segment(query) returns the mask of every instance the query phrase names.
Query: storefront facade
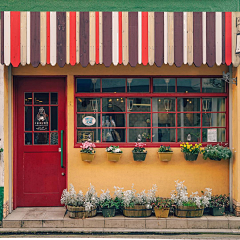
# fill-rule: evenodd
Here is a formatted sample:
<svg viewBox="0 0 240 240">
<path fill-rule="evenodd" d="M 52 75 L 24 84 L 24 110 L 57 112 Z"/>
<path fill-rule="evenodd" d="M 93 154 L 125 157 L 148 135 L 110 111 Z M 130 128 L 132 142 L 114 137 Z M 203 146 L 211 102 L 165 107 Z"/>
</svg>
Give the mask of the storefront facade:
<svg viewBox="0 0 240 240">
<path fill-rule="evenodd" d="M 169 197 L 176 180 L 185 180 L 190 192 L 196 190 L 200 191 L 207 187 L 212 188 L 214 194 L 230 194 L 236 208 L 240 199 L 240 193 L 238 189 L 239 176 L 238 135 L 240 94 L 237 86 L 232 79 L 238 77 L 240 59 L 236 53 L 236 19 L 240 13 L 219 13 L 123 12 L 3 12 L 1 22 L 1 63 L 5 65 L 3 74 L 4 84 L 4 199 L 5 215 L 15 207 L 40 206 L 60 206 L 61 191 L 72 183 L 76 189 L 86 191 L 91 182 L 99 193 L 104 189 L 112 190 L 114 186 L 130 188 L 134 182 L 136 190 L 149 189 L 153 183 L 158 185 L 158 196 Z M 233 158 L 228 161 L 218 161 L 204 160 L 201 155 L 196 162 L 186 162 L 180 149 L 180 143 L 187 141 L 193 143 L 201 142 L 204 146 L 218 143 L 233 148 Z M 81 161 L 80 146 L 90 135 L 96 146 L 96 154 L 93 162 L 88 163 Z M 131 152 L 140 134 L 148 152 L 145 162 L 135 162 Z M 105 148 L 111 145 L 118 145 L 123 151 L 122 159 L 116 163 L 107 161 Z M 160 145 L 170 145 L 174 152 L 171 162 L 161 162 L 158 158 L 157 152 Z M 223 73 L 230 72 L 230 83 L 224 82 Z"/>
</svg>

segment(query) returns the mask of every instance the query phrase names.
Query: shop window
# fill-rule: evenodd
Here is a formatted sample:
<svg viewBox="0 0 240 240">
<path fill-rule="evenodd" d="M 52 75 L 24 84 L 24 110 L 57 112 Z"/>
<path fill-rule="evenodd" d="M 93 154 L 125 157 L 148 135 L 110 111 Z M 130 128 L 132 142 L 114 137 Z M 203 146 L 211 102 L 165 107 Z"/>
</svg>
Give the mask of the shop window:
<svg viewBox="0 0 240 240">
<path fill-rule="evenodd" d="M 79 146 L 82 142 L 86 141 L 90 134 L 92 140 L 100 147 L 112 144 L 126 146 L 133 146 L 140 134 L 142 142 L 146 142 L 148 146 L 159 146 L 159 144 L 168 144 L 172 146 L 178 146 L 182 141 L 209 143 L 228 142 L 228 112 L 227 105 L 228 97 L 226 83 L 219 78 L 203 78 L 199 77 L 195 78 L 137 78 L 129 77 L 93 78 L 77 78 L 76 79 L 75 104 L 76 113 L 75 128 L 75 146 Z M 26 127 L 31 128 L 31 124 L 26 123 Z M 26 103 L 26 115 L 28 113 L 27 102 Z"/>
</svg>

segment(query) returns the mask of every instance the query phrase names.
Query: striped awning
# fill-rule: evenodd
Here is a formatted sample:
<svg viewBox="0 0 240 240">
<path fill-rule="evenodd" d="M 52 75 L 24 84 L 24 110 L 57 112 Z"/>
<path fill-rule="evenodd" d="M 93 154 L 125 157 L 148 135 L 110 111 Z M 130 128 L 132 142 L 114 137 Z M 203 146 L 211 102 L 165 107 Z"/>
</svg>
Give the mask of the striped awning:
<svg viewBox="0 0 240 240">
<path fill-rule="evenodd" d="M 134 66 L 138 64 L 162 66 L 164 64 L 175 65 L 179 67 L 183 64 L 194 65 L 198 67 L 205 63 L 210 67 L 223 64 L 238 66 L 240 62 L 240 57 L 236 53 L 236 37 L 237 31 L 236 18 L 240 17 L 240 13 L 222 12 L 128 12 L 8 12 L 1 13 L 1 63 L 7 66 L 11 64 L 15 67 L 22 65 L 31 64 L 35 67 L 48 64 L 54 66 L 58 64 L 61 68 L 66 64 L 76 65 L 80 63 L 84 68 L 88 65 L 103 64 L 107 67 L 120 64 Z"/>
</svg>

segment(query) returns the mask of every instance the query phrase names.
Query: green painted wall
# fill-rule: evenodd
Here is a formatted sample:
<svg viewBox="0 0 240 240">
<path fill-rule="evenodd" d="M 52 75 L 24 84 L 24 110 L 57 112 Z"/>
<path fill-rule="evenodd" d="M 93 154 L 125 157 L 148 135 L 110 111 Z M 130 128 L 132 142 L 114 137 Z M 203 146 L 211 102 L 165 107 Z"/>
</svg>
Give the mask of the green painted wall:
<svg viewBox="0 0 240 240">
<path fill-rule="evenodd" d="M 3 11 L 175 11 L 173 12 L 182 11 L 216 11 L 239 11 L 239 4 L 240 0 L 0 0 L 0 10 Z"/>
</svg>

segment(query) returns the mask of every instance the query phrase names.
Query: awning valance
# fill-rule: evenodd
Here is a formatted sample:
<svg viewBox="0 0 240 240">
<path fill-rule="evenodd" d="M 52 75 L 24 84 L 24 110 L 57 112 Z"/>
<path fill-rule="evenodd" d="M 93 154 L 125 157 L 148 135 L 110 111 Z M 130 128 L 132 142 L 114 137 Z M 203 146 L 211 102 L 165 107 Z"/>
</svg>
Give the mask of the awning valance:
<svg viewBox="0 0 240 240">
<path fill-rule="evenodd" d="M 223 64 L 238 66 L 240 62 L 240 58 L 236 53 L 236 37 L 237 31 L 236 18 L 240 17 L 240 13 L 222 12 L 128 12 L 2 12 L 1 17 L 1 63 L 7 66 L 11 64 L 15 67 L 22 65 L 31 64 L 35 67 L 48 64 L 55 65 L 62 67 L 66 64 L 76 65 L 80 63 L 84 68 L 88 65 L 103 64 L 107 67 L 120 64 L 134 66 L 138 64 L 151 65 L 156 64 L 159 68 L 164 64 L 175 65 L 179 67 L 183 64 L 194 65 L 198 67 L 205 63 L 210 67 Z"/>
</svg>

